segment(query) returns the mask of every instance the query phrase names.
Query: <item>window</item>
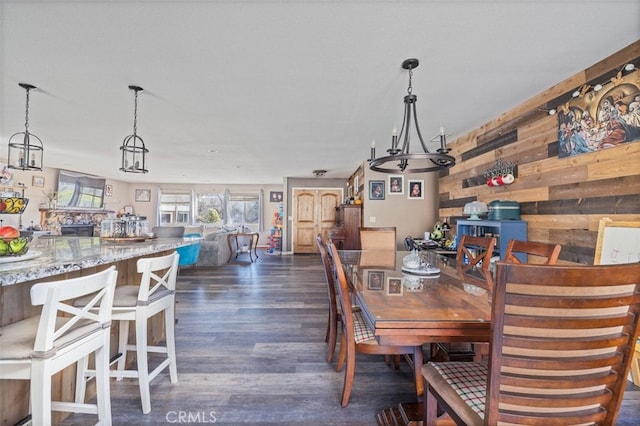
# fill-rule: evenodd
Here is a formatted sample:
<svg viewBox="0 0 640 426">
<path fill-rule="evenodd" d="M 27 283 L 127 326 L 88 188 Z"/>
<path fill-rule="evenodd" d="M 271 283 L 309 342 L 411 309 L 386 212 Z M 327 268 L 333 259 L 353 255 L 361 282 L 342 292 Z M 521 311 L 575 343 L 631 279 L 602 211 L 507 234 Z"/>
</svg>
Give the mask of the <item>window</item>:
<svg viewBox="0 0 640 426">
<path fill-rule="evenodd" d="M 258 193 L 228 193 L 227 209 L 227 218 L 225 222 L 228 225 L 235 226 L 258 225 L 260 224 L 260 197 Z"/>
<path fill-rule="evenodd" d="M 225 199 L 224 194 L 205 193 L 201 193 L 196 195 L 196 223 L 203 224 L 222 224 L 225 216 Z"/>
<path fill-rule="evenodd" d="M 162 225 L 179 224 L 184 225 L 188 225 L 192 223 L 191 203 L 192 196 L 190 191 L 186 192 L 165 192 L 163 191 L 160 196 L 160 221 Z"/>
</svg>

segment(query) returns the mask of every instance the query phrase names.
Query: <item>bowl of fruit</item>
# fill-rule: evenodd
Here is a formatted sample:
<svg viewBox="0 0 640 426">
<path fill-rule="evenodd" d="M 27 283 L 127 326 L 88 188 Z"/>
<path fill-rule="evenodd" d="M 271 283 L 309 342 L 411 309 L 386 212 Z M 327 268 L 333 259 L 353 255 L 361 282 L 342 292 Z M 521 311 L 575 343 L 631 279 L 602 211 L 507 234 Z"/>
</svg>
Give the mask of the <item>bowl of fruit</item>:
<svg viewBox="0 0 640 426">
<path fill-rule="evenodd" d="M 21 237 L 18 229 L 11 226 L 0 226 L 0 256 L 21 256 L 27 253 L 29 249 L 29 241 L 26 237 Z"/>
</svg>

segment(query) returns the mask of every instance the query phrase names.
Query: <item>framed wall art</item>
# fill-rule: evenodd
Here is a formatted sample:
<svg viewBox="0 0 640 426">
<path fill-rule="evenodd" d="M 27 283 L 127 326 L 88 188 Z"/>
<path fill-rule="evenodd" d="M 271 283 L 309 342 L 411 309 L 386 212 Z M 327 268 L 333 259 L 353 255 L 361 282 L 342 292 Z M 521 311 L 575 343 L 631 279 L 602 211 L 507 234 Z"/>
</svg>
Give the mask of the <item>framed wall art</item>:
<svg viewBox="0 0 640 426">
<path fill-rule="evenodd" d="M 270 196 L 269 198 L 270 202 L 282 202 L 283 200 L 283 192 L 281 191 L 270 191 Z"/>
<path fill-rule="evenodd" d="M 373 180 L 369 182 L 369 200 L 385 200 L 385 181 L 379 180 Z"/>
<path fill-rule="evenodd" d="M 388 178 L 389 183 L 388 192 L 389 195 L 404 195 L 404 175 L 390 175 Z"/>
<path fill-rule="evenodd" d="M 147 189 L 136 189 L 135 192 L 135 201 L 138 202 L 149 202 L 151 199 L 151 190 Z"/>
<path fill-rule="evenodd" d="M 408 186 L 409 190 L 408 199 L 424 199 L 424 180 L 408 180 Z"/>
<path fill-rule="evenodd" d="M 44 177 L 37 176 L 33 176 L 32 179 L 32 186 L 37 187 L 44 187 L 44 183 L 45 181 Z"/>
</svg>

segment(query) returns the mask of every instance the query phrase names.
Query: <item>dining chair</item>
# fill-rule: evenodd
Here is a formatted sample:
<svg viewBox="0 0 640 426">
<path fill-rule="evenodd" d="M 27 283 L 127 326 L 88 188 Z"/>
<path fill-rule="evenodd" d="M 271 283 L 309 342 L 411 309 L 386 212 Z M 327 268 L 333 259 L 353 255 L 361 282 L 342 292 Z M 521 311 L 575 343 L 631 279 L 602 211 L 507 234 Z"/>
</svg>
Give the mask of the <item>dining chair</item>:
<svg viewBox="0 0 640 426">
<path fill-rule="evenodd" d="M 345 371 L 341 404 L 345 408 L 349 402 L 355 375 L 356 353 L 378 355 L 404 355 L 414 372 L 414 378 L 417 395 L 421 395 L 423 388 L 420 367 L 422 363 L 422 346 L 414 346 L 380 345 L 362 315 L 362 311 L 353 311 L 350 288 L 337 249 L 330 241 L 327 245 L 329 255 L 333 262 L 334 272 L 337 278 L 337 291 L 342 312 L 342 332 L 340 349 L 336 370 L 341 371 L 345 366 Z M 413 359 L 408 357 L 413 354 Z"/>
<path fill-rule="evenodd" d="M 151 258 L 142 258 L 137 261 L 137 270 L 141 277 L 139 285 L 130 285 L 118 286 L 115 291 L 112 315 L 113 321 L 118 321 L 119 329 L 119 357 L 116 370 L 111 371 L 110 375 L 120 380 L 125 377 L 138 379 L 143 414 L 147 414 L 151 411 L 150 392 L 150 383 L 157 375 L 168 367 L 170 383 L 174 384 L 178 381 L 175 348 L 175 289 L 179 258 L 178 252 L 174 252 L 170 254 Z M 148 345 L 148 319 L 159 313 L 164 313 L 165 345 Z M 86 378 L 94 375 L 94 371 L 87 369 L 87 358 L 82 363 L 78 363 L 76 393 L 76 401 L 83 400 L 86 388 Z M 167 355 L 150 373 L 148 362 L 149 352 Z M 127 352 L 136 352 L 136 369 L 126 370 Z M 135 345 L 129 343 L 129 323 L 134 321 L 135 331 Z M 75 301 L 78 306 L 84 305 L 85 299 Z"/>
<path fill-rule="evenodd" d="M 329 310 L 325 340 L 328 344 L 327 362 L 331 363 L 333 360 L 337 340 L 338 324 L 341 320 L 341 312 L 338 311 L 334 275 L 333 269 L 326 246 L 319 233 L 316 238 L 317 245 L 322 261 L 328 290 Z"/>
<path fill-rule="evenodd" d="M 396 250 L 397 246 L 396 241 L 396 227 L 360 227 L 359 230 L 361 250 Z"/>
<path fill-rule="evenodd" d="M 556 264 L 561 250 L 561 245 L 557 244 L 528 241 L 512 240 L 509 241 L 505 255 L 505 261 L 516 263 L 530 263 L 552 265 Z M 526 256 L 523 262 L 522 258 Z"/>
<path fill-rule="evenodd" d="M 0 328 L 0 379 L 30 380 L 30 405 L 31 421 L 33 425 L 53 425 L 51 411 L 71 412 L 97 414 L 98 422 L 103 425 L 111 425 L 111 411 L 109 377 L 109 353 L 111 310 L 117 276 L 116 268 L 112 266 L 104 271 L 81 277 L 35 284 L 30 291 L 32 306 L 43 306 L 40 315 L 19 321 Z M 95 353 L 96 383 L 96 403 L 92 404 L 52 401 L 52 377 L 60 371 L 87 357 Z M 86 296 L 90 299 L 81 310 L 73 306 L 73 299 Z"/>
<path fill-rule="evenodd" d="M 629 373 L 633 346 L 640 332 L 640 263 L 597 266 L 534 265 L 499 262 L 492 306 L 492 332 L 488 362 L 459 362 L 427 363 L 421 370 L 426 383 L 423 408 L 427 426 L 435 423 L 439 406 L 458 424 L 473 425 L 494 425 L 500 423 L 537 425 L 586 424 L 615 425 Z"/>
<path fill-rule="evenodd" d="M 189 245 L 176 248 L 176 250 L 180 256 L 178 265 L 179 269 L 186 266 L 191 266 L 194 270 L 199 256 L 201 245 L 201 240 L 198 240 Z M 189 234 L 184 234 L 184 238 L 198 238 L 202 239 L 202 234 L 198 233 L 187 233 Z"/>
</svg>

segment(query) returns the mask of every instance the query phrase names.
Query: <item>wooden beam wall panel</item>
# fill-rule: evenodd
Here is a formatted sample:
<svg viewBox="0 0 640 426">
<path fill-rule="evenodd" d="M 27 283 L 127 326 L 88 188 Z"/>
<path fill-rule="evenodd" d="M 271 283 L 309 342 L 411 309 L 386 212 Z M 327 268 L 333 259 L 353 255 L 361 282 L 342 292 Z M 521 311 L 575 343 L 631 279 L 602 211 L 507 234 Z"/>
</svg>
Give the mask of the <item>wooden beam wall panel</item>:
<svg viewBox="0 0 640 426">
<path fill-rule="evenodd" d="M 522 220 L 527 221 L 529 230 L 540 228 L 548 230 L 569 229 L 590 229 L 589 226 L 590 221 L 588 215 L 576 215 L 572 216 L 568 215 L 522 215 Z"/>
<path fill-rule="evenodd" d="M 610 154 L 601 156 L 598 162 L 589 164 L 588 167 L 588 180 L 606 179 L 621 176 L 630 176 L 640 174 L 640 142 L 635 142 L 622 145 L 615 148 L 622 152 L 609 153 L 605 152 L 614 149 L 614 147 L 603 151 L 603 154 Z"/>
<path fill-rule="evenodd" d="M 585 77 L 587 82 L 598 78 L 602 75 L 607 73 L 610 70 L 615 70 L 630 62 L 637 60 L 640 55 L 640 40 L 638 40 L 618 52 L 616 52 L 592 66 L 585 69 Z"/>
<path fill-rule="evenodd" d="M 600 196 L 604 194 L 611 193 L 622 195 L 636 194 L 640 193 L 640 174 L 636 174 L 631 176 L 614 177 L 609 179 L 593 180 L 581 182 L 570 183 L 572 184 L 549 186 L 549 200 L 555 200 L 573 198 L 591 197 Z"/>
</svg>

